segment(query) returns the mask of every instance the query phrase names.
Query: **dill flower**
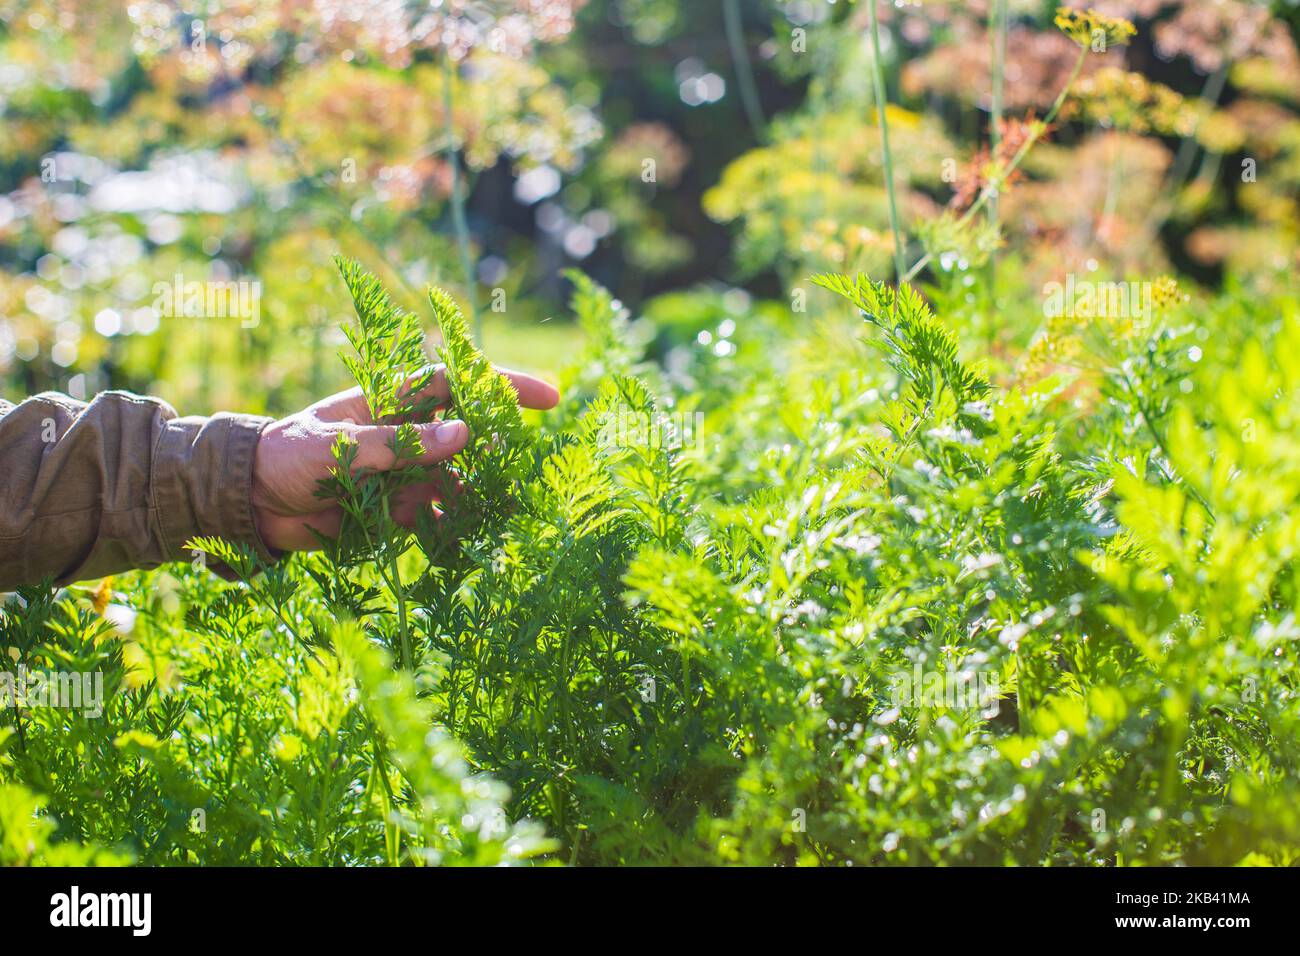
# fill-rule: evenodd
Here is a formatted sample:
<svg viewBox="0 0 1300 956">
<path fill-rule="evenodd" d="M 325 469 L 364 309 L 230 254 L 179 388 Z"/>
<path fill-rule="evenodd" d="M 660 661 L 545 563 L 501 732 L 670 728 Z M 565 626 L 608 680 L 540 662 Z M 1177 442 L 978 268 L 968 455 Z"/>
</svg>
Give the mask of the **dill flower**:
<svg viewBox="0 0 1300 956">
<path fill-rule="evenodd" d="M 1059 7 L 1054 20 L 1056 26 L 1081 47 L 1091 47 L 1103 51 L 1113 45 L 1126 45 L 1137 32 L 1136 27 L 1127 19 L 1107 16 L 1092 8 L 1085 11 L 1064 7 Z"/>
<path fill-rule="evenodd" d="M 978 268 L 987 263 L 992 253 L 1005 244 L 998 225 L 980 216 L 963 221 L 950 210 L 946 210 L 942 215 L 925 220 L 916 226 L 917 235 L 926 251 L 935 256 L 941 269 L 946 271 L 955 266 L 960 269 Z"/>
<path fill-rule="evenodd" d="M 113 597 L 113 577 L 109 576 L 101 580 L 90 596 L 91 603 L 97 615 L 103 616 Z"/>
<path fill-rule="evenodd" d="M 1008 117 L 1000 123 L 998 147 L 991 152 L 988 147 L 981 147 L 963 169 L 954 186 L 954 193 L 948 204 L 949 209 L 960 211 L 967 209 L 978 197 L 982 191 L 992 185 L 1001 188 L 1012 184 L 1022 177 L 1020 171 L 1009 167 L 1026 142 L 1040 140 L 1051 131 L 1051 127 L 1032 117 L 1022 120 Z"/>
<path fill-rule="evenodd" d="M 1108 66 L 1080 80 L 1063 112 L 1068 117 L 1080 116 L 1113 128 L 1142 133 L 1157 132 L 1166 135 L 1189 136 L 1197 126 L 1199 115 L 1195 106 L 1186 102 L 1182 96 L 1165 85 L 1148 80 L 1140 74 Z"/>
<path fill-rule="evenodd" d="M 1152 281 L 1151 290 L 1152 306 L 1157 309 L 1165 309 L 1188 301 L 1190 297 L 1185 293 L 1181 292 L 1178 281 L 1175 277 L 1168 275 L 1161 275 Z"/>
<path fill-rule="evenodd" d="M 1196 127 L 1195 134 L 1197 141 L 1209 151 L 1222 155 L 1229 155 L 1241 149 L 1247 140 L 1247 131 L 1233 114 L 1226 110 L 1214 110 L 1208 112 L 1200 124 Z"/>
</svg>

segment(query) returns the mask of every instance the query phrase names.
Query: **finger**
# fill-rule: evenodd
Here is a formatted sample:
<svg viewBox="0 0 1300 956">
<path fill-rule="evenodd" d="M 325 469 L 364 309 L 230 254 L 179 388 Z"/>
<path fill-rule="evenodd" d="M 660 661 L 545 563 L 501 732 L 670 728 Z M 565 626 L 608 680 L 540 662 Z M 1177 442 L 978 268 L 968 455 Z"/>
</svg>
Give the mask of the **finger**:
<svg viewBox="0 0 1300 956">
<path fill-rule="evenodd" d="M 346 430 L 356 443 L 357 451 L 353 464 L 354 468 L 375 471 L 387 471 L 397 467 L 408 467 L 416 465 L 429 465 L 450 458 L 463 448 L 468 437 L 468 428 L 464 422 L 456 419 L 415 425 L 423 452 L 416 457 L 399 461 L 393 448 L 398 426 L 351 426 Z"/>
<path fill-rule="evenodd" d="M 520 404 L 526 408 L 541 410 L 554 408 L 559 402 L 559 390 L 540 378 L 521 372 L 498 368 L 497 370 L 507 378 L 515 388 Z"/>
<path fill-rule="evenodd" d="M 343 422 L 366 425 L 375 423 L 362 389 L 358 386 L 332 395 L 315 403 L 307 409 L 319 420 L 331 423 Z M 406 378 L 398 387 L 398 405 L 412 405 L 431 398 L 435 403 L 425 410 L 432 411 L 445 404 L 448 394 L 442 365 L 426 367 Z M 397 416 L 396 421 L 405 420 L 405 416 Z"/>
<path fill-rule="evenodd" d="M 441 500 L 445 487 L 439 476 L 431 480 L 415 482 L 397 489 L 392 496 L 392 501 L 394 509 L 406 507 L 411 504 L 419 505 Z"/>
<path fill-rule="evenodd" d="M 427 367 L 407 378 L 399 393 L 405 405 L 414 405 L 424 402 L 432 402 L 422 411 L 431 412 L 445 405 L 450 397 L 444 365 Z M 347 422 L 365 425 L 371 424 L 372 418 L 361 387 L 355 387 L 320 400 L 308 408 L 318 420 L 331 423 Z M 559 391 L 547 382 L 530 374 L 494 366 L 513 386 L 520 404 L 525 408 L 544 410 L 555 407 L 559 400 Z"/>
<path fill-rule="evenodd" d="M 432 483 L 421 483 L 404 487 L 394 496 L 391 512 L 394 521 L 402 527 L 414 528 L 421 512 L 430 512 L 436 517 L 442 513 L 434 506 L 439 497 L 439 486 Z"/>
<path fill-rule="evenodd" d="M 429 513 L 435 520 L 442 519 L 443 511 L 430 501 L 417 506 L 415 505 L 394 512 L 393 517 L 394 521 L 401 527 L 414 530 L 418 527 L 420 515 L 425 512 Z"/>
<path fill-rule="evenodd" d="M 399 389 L 399 404 L 406 408 L 413 408 L 425 413 L 430 413 L 445 406 L 449 398 L 449 389 L 446 382 L 445 365 L 426 367 L 408 377 Z"/>
<path fill-rule="evenodd" d="M 344 422 L 362 424 L 371 424 L 372 419 L 363 392 L 359 386 L 334 394 L 311 405 L 307 410 L 320 421 L 331 423 Z"/>
<path fill-rule="evenodd" d="M 441 480 L 438 486 L 438 496 L 440 501 L 444 503 L 451 503 L 465 491 L 465 485 L 459 475 L 449 468 L 447 473 L 441 476 Z"/>
<path fill-rule="evenodd" d="M 559 392 L 555 387 L 541 379 L 526 373 L 494 366 L 495 370 L 506 378 L 514 388 L 519 402 L 523 407 L 540 410 L 553 408 L 559 402 Z M 430 378 L 428 368 L 408 379 L 403 396 L 408 398 L 409 403 L 432 400 L 439 406 L 446 403 L 450 396 L 445 366 L 439 365 L 434 368 Z"/>
<path fill-rule="evenodd" d="M 264 515 L 259 525 L 259 531 L 264 537 L 274 541 L 276 547 L 286 551 L 317 550 L 322 546 L 314 531 L 327 538 L 337 537 L 341 526 L 343 513 L 337 505 L 312 514 L 290 516 Z"/>
</svg>

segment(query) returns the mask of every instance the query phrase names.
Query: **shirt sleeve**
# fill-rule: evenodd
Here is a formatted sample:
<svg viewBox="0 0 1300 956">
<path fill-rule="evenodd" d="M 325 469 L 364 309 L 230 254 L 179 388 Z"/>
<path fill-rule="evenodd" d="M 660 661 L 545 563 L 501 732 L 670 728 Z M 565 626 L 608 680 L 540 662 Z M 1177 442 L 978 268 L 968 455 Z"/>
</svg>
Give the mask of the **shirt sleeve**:
<svg viewBox="0 0 1300 956">
<path fill-rule="evenodd" d="M 180 417 L 165 401 L 109 390 L 86 404 L 57 393 L 41 393 L 15 405 L 0 400 L 0 591 L 38 582 L 50 575 L 58 585 L 193 557 L 183 546 L 195 535 L 212 535 L 253 546 L 265 561 L 275 560 L 257 533 L 250 497 L 255 450 L 261 432 L 271 418 L 221 413 L 210 417 Z"/>
</svg>

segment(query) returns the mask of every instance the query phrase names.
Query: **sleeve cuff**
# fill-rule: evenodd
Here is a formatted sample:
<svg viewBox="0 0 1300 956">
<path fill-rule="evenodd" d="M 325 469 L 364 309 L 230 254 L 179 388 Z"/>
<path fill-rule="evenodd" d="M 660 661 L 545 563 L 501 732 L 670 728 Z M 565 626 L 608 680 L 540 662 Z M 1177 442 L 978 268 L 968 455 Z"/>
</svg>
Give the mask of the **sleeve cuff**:
<svg viewBox="0 0 1300 956">
<path fill-rule="evenodd" d="M 189 417 L 165 421 L 153 460 L 153 507 L 167 560 L 189 560 L 193 557 L 183 546 L 194 536 L 213 536 L 252 546 L 263 561 L 272 564 L 279 556 L 268 549 L 258 533 L 251 503 L 254 455 L 263 428 L 273 420 L 259 416 L 219 413 L 209 418 Z"/>
</svg>

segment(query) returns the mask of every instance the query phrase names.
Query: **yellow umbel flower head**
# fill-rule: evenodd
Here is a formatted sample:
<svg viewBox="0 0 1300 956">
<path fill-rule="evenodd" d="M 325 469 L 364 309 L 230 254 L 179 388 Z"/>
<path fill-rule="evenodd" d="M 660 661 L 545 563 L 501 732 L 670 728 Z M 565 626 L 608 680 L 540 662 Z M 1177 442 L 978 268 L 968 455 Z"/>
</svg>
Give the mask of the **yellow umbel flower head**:
<svg viewBox="0 0 1300 956">
<path fill-rule="evenodd" d="M 1162 275 L 1152 281 L 1152 296 L 1153 306 L 1158 309 L 1164 309 L 1187 302 L 1191 298 L 1180 290 L 1177 279 L 1168 275 Z"/>
<path fill-rule="evenodd" d="M 1082 47 L 1091 47 L 1094 51 L 1103 52 L 1113 45 L 1126 45 L 1137 32 L 1136 27 L 1126 19 L 1107 16 L 1091 8 L 1085 11 L 1060 6 L 1057 11 L 1054 22 L 1059 29 Z"/>
</svg>

